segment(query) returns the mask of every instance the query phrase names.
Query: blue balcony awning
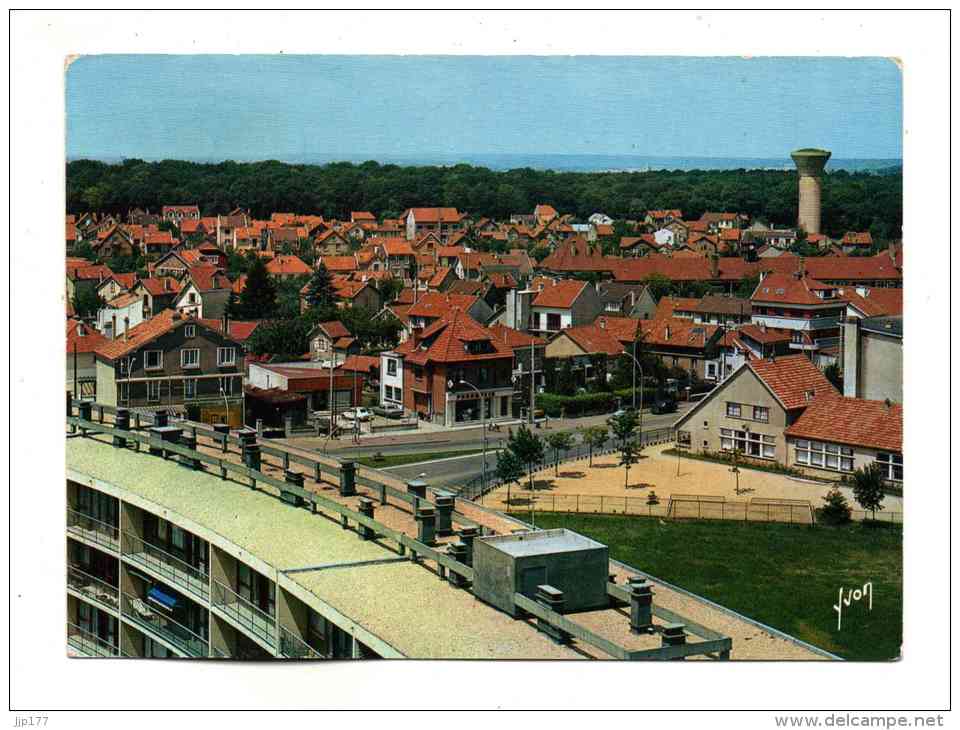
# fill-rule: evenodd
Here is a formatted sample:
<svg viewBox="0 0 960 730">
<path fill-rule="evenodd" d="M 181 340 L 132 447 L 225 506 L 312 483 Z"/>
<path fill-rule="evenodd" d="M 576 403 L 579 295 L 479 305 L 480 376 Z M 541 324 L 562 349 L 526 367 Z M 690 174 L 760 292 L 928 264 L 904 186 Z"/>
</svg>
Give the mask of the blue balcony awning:
<svg viewBox="0 0 960 730">
<path fill-rule="evenodd" d="M 153 587 L 148 592 L 147 596 L 148 600 L 155 603 L 168 610 L 172 610 L 176 606 L 178 602 L 176 598 L 166 593 L 159 588 Z"/>
</svg>

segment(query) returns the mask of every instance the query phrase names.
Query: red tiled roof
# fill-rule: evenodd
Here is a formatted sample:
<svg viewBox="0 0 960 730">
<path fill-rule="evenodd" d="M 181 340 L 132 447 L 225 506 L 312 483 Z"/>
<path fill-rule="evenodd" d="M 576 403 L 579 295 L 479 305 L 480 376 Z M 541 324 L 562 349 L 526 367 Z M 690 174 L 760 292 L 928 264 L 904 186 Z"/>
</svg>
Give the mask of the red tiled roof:
<svg viewBox="0 0 960 730">
<path fill-rule="evenodd" d="M 67 267 L 67 277 L 76 280 L 91 280 L 102 281 L 113 276 L 113 272 L 106 265 L 100 264 L 91 264 L 84 260 L 82 264 L 73 264 L 68 262 Z"/>
<path fill-rule="evenodd" d="M 836 288 L 805 276 L 799 278 L 793 274 L 781 273 L 770 273 L 760 282 L 751 296 L 751 302 L 814 305 L 836 303 L 836 299 L 825 299 L 817 295 L 817 291 L 828 292 Z"/>
<path fill-rule="evenodd" d="M 66 241 L 76 241 L 76 227 L 75 223 L 71 222 L 67 222 L 65 226 Z"/>
<path fill-rule="evenodd" d="M 633 248 L 641 243 L 646 244 L 655 248 L 659 248 L 659 243 L 658 245 L 653 234 L 643 234 L 639 236 L 627 237 L 625 236 L 620 239 L 620 248 L 625 250 Z"/>
<path fill-rule="evenodd" d="M 488 274 L 488 279 L 496 288 L 503 289 L 511 289 L 515 288 L 519 285 L 511 274 L 504 272 L 495 272 Z"/>
<path fill-rule="evenodd" d="M 93 352 L 110 341 L 91 326 L 76 319 L 68 319 L 66 325 L 66 349 L 68 354 L 75 352 L 81 354 Z M 84 333 L 79 335 L 78 330 Z"/>
<path fill-rule="evenodd" d="M 447 292 L 451 294 L 470 295 L 478 296 L 484 292 L 485 286 L 483 282 L 478 280 L 457 280 L 452 282 Z"/>
<path fill-rule="evenodd" d="M 436 271 L 432 274 L 426 286 L 434 288 L 440 286 L 452 270 L 448 267 L 438 267 Z"/>
<path fill-rule="evenodd" d="M 530 306 L 557 308 L 570 308 L 588 285 L 588 282 L 570 280 L 562 280 L 546 284 L 533 300 Z"/>
<path fill-rule="evenodd" d="M 354 371 L 364 373 L 378 373 L 380 365 L 380 357 L 360 355 L 354 354 L 346 357 L 337 369 L 341 369 L 347 371 Z"/>
<path fill-rule="evenodd" d="M 432 208 L 411 208 L 404 212 L 402 218 L 405 219 L 411 211 L 417 223 L 459 222 L 463 216 L 456 208 L 448 207 L 434 207 Z"/>
<path fill-rule="evenodd" d="M 320 260 L 329 271 L 351 272 L 356 271 L 358 266 L 356 257 L 351 255 L 346 256 L 321 256 Z"/>
<path fill-rule="evenodd" d="M 699 304 L 701 300 L 697 298 L 687 298 L 663 296 L 658 303 L 654 315 L 654 319 L 661 319 L 674 317 L 677 310 L 684 311 L 694 311 Z"/>
<path fill-rule="evenodd" d="M 545 345 L 545 340 L 497 323 L 490 326 L 488 328 L 495 338 L 513 348 L 518 348 L 534 346 L 541 346 Z"/>
<path fill-rule="evenodd" d="M 797 420 L 784 431 L 786 436 L 878 449 L 895 452 L 902 452 L 903 419 L 903 407 L 899 404 L 888 405 L 883 401 L 867 400 L 857 398 L 838 397 L 822 400 L 816 400 L 808 406 Z"/>
<path fill-rule="evenodd" d="M 738 329 L 739 333 L 743 336 L 748 337 L 761 344 L 771 344 L 787 342 L 791 341 L 791 332 L 785 329 L 771 328 L 762 325 L 750 324 L 745 324 Z"/>
<path fill-rule="evenodd" d="M 416 342 L 411 338 L 395 349 L 397 353 L 405 355 L 405 359 L 413 363 L 423 365 L 429 362 L 454 363 L 493 360 L 507 358 L 512 361 L 513 351 L 509 346 L 498 340 L 490 330 L 477 323 L 461 308 L 454 306 L 447 311 L 444 317 L 426 328 Z M 468 344 L 481 341 L 489 343 L 490 352 L 474 354 L 467 351 Z"/>
<path fill-rule="evenodd" d="M 298 257 L 294 255 L 278 255 L 268 262 L 266 266 L 267 271 L 272 275 L 311 275 L 312 269 Z"/>
<path fill-rule="evenodd" d="M 248 339 L 257 327 L 261 324 L 261 320 L 250 320 L 246 321 L 238 320 L 228 320 L 228 333 L 231 338 L 239 342 L 243 342 Z M 222 332 L 222 320 L 216 319 L 201 318 L 197 320 L 205 326 L 218 332 Z"/>
<path fill-rule="evenodd" d="M 180 283 L 173 277 L 148 277 L 139 281 L 151 296 L 175 293 L 179 291 L 180 287 Z"/>
<path fill-rule="evenodd" d="M 351 221 L 355 222 L 368 221 L 372 222 L 376 222 L 376 218 L 371 212 L 367 211 L 354 211 L 350 213 Z"/>
<path fill-rule="evenodd" d="M 770 389 L 787 410 L 807 407 L 815 398 L 839 399 L 840 395 L 820 369 L 816 366 L 803 354 L 799 354 L 754 361 L 747 364 L 754 372 Z"/>
<path fill-rule="evenodd" d="M 578 237 L 569 239 L 561 244 L 540 263 L 540 269 L 555 271 L 606 272 L 613 271 L 621 265 L 624 260 L 618 257 L 608 257 L 603 255 L 599 246 L 589 244 L 585 239 Z"/>
<path fill-rule="evenodd" d="M 702 349 L 717 330 L 719 326 L 693 322 L 686 319 L 668 318 L 662 319 L 641 320 L 642 340 L 646 345 Z"/>
<path fill-rule="evenodd" d="M 595 324 L 602 329 L 607 331 L 622 343 L 632 343 L 642 334 L 641 320 L 629 317 L 601 315 L 595 320 Z"/>
<path fill-rule="evenodd" d="M 329 338 L 334 339 L 351 336 L 350 332 L 340 320 L 334 320 L 317 324 L 317 328 L 324 332 Z"/>
<path fill-rule="evenodd" d="M 409 312 L 409 316 L 430 317 L 442 317 L 443 313 L 455 307 L 465 312 L 478 301 L 478 297 L 471 295 L 434 292 L 428 292 L 420 296 Z"/>
<path fill-rule="evenodd" d="M 96 350 L 97 354 L 109 359 L 114 360 L 138 349 L 147 343 L 161 336 L 188 321 L 197 321 L 195 318 L 181 314 L 172 309 L 166 309 L 153 317 L 129 329 L 126 333 L 126 337 L 108 341 Z"/>
<path fill-rule="evenodd" d="M 620 355 L 624 350 L 622 344 L 614 334 L 596 324 L 587 324 L 563 329 L 552 336 L 551 341 L 565 336 L 569 338 L 582 348 L 586 354 L 604 354 L 610 356 Z"/>
<path fill-rule="evenodd" d="M 232 284 L 220 268 L 208 265 L 191 266 L 188 270 L 189 277 L 200 292 L 218 289 L 228 289 L 232 288 Z"/>
<path fill-rule="evenodd" d="M 655 219 L 661 219 L 671 217 L 678 219 L 682 218 L 682 211 L 678 209 L 669 209 L 667 210 L 653 210 L 647 211 L 647 215 Z"/>
<path fill-rule="evenodd" d="M 888 315 L 903 315 L 903 290 L 898 288 L 868 288 L 864 290 L 864 297 L 852 287 L 844 287 L 838 292 L 841 298 L 869 317 Z"/>
<path fill-rule="evenodd" d="M 614 229 L 612 225 L 608 224 L 598 224 L 595 226 L 597 235 L 602 236 L 610 236 L 614 234 Z"/>
<path fill-rule="evenodd" d="M 841 245 L 850 246 L 850 245 L 871 247 L 873 243 L 872 235 L 868 232 L 846 232 L 841 240 Z"/>
</svg>

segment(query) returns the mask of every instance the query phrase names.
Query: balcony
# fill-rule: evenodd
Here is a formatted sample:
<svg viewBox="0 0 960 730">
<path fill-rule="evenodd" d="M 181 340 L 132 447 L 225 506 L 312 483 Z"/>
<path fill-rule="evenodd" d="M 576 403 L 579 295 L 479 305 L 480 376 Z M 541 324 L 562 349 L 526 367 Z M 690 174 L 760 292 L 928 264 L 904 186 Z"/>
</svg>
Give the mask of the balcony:
<svg viewBox="0 0 960 730">
<path fill-rule="evenodd" d="M 67 583 L 68 588 L 76 595 L 82 599 L 116 613 L 119 609 L 119 589 L 103 580 L 87 573 L 73 566 L 68 566 Z"/>
<path fill-rule="evenodd" d="M 115 554 L 119 553 L 119 527 L 109 524 L 67 507 L 67 530 L 72 534 L 86 541 L 108 549 Z"/>
<path fill-rule="evenodd" d="M 173 648 L 176 652 L 188 657 L 204 657 L 208 655 L 208 642 L 190 629 L 148 605 L 141 597 L 122 592 L 122 616 Z"/>
<path fill-rule="evenodd" d="M 839 315 L 810 318 L 753 314 L 752 323 L 758 325 L 762 324 L 772 328 L 807 331 L 814 331 L 838 327 L 840 319 Z"/>
<path fill-rule="evenodd" d="M 280 656 L 287 658 L 302 659 L 320 659 L 324 658 L 322 655 L 293 633 L 281 626 L 279 630 L 279 635 L 280 643 L 279 652 Z"/>
<path fill-rule="evenodd" d="M 67 643 L 70 648 L 87 657 L 109 657 L 122 655 L 119 648 L 102 639 L 95 634 L 75 624 L 67 622 Z"/>
<path fill-rule="evenodd" d="M 140 566 L 156 577 L 178 587 L 185 589 L 205 603 L 209 601 L 209 578 L 208 574 L 159 548 L 128 533 L 124 533 L 122 543 L 122 552 L 124 559 Z"/>
<path fill-rule="evenodd" d="M 276 651 L 276 639 L 275 635 L 276 625 L 275 619 L 219 581 L 214 580 L 213 587 L 212 606 L 222 612 L 226 618 L 271 651 Z"/>
</svg>

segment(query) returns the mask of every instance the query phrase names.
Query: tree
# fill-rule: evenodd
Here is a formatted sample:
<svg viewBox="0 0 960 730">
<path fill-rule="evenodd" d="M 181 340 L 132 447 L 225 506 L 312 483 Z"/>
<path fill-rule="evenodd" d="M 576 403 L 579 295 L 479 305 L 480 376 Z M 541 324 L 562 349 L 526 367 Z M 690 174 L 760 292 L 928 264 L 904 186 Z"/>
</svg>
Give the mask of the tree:
<svg viewBox="0 0 960 730">
<path fill-rule="evenodd" d="M 312 307 L 319 307 L 328 305 L 336 302 L 336 296 L 332 278 L 325 264 L 322 261 L 315 269 L 310 279 L 305 297 L 308 304 Z"/>
<path fill-rule="evenodd" d="M 242 319 L 242 312 L 240 308 L 239 301 L 236 292 L 231 289 L 225 308 L 225 314 L 230 320 Z"/>
<path fill-rule="evenodd" d="M 832 363 L 824 369 L 824 376 L 836 387 L 838 391 L 843 392 L 843 380 L 841 371 L 837 363 Z"/>
<path fill-rule="evenodd" d="M 627 441 L 622 444 L 620 451 L 620 458 L 619 465 L 625 466 L 625 489 L 628 485 L 629 471 L 632 465 L 639 461 L 640 453 L 640 449 L 637 444 L 632 441 Z"/>
<path fill-rule="evenodd" d="M 503 484 L 508 486 L 507 501 L 508 509 L 511 503 L 510 488 L 513 483 L 519 484 L 524 475 L 524 465 L 513 451 L 508 448 L 497 452 L 496 478 Z"/>
<path fill-rule="evenodd" d="M 613 416 L 609 419 L 609 423 L 614 435 L 620 442 L 622 447 L 633 435 L 638 425 L 639 420 L 637 411 L 631 409 L 626 409 L 621 414 Z"/>
<path fill-rule="evenodd" d="M 760 279 L 759 274 L 753 275 L 746 275 L 742 278 L 737 290 L 736 296 L 741 299 L 750 299 L 759 283 Z"/>
<path fill-rule="evenodd" d="M 544 456 L 544 445 L 542 439 L 525 426 L 521 425 L 516 433 L 510 435 L 506 448 L 514 454 L 521 464 L 525 465 L 528 471 L 530 489 L 533 490 L 533 478 L 532 474 L 534 466 L 542 461 Z"/>
<path fill-rule="evenodd" d="M 655 273 L 646 276 L 643 282 L 649 289 L 651 295 L 657 302 L 664 296 L 670 295 L 673 289 L 673 284 L 670 279 L 662 274 Z"/>
<path fill-rule="evenodd" d="M 258 258 L 250 265 L 244 289 L 240 295 L 239 307 L 244 319 L 259 319 L 273 317 L 277 306 L 275 284 L 271 278 L 262 259 Z"/>
<path fill-rule="evenodd" d="M 576 382 L 573 374 L 572 365 L 572 358 L 566 358 L 561 365 L 557 380 L 556 393 L 563 395 L 574 395 L 576 388 Z"/>
<path fill-rule="evenodd" d="M 875 462 L 864 467 L 860 467 L 853 473 L 853 493 L 858 504 L 865 510 L 871 511 L 873 519 L 875 519 L 877 510 L 883 510 L 882 504 L 884 497 L 883 473 L 881 467 Z"/>
<path fill-rule="evenodd" d="M 556 432 L 548 435 L 546 438 L 547 445 L 554 450 L 555 472 L 555 476 L 559 476 L 558 472 L 560 456 L 560 452 L 569 450 L 575 444 L 571 433 L 567 432 Z"/>
<path fill-rule="evenodd" d="M 308 320 L 303 317 L 293 319 L 278 319 L 263 323 L 257 327 L 247 340 L 247 346 L 254 355 L 274 355 L 286 359 L 295 359 L 309 350 L 308 336 L 311 328 Z"/>
<path fill-rule="evenodd" d="M 589 452 L 589 464 L 592 468 L 592 458 L 594 449 L 601 449 L 608 439 L 608 431 L 606 427 L 600 425 L 585 428 L 582 432 L 583 442 L 588 446 Z"/>
<path fill-rule="evenodd" d="M 94 289 L 87 287 L 77 287 L 73 299 L 73 307 L 76 314 L 82 318 L 91 317 L 97 314 L 98 311 L 105 306 L 104 300 Z"/>
<path fill-rule="evenodd" d="M 839 525 L 849 523 L 851 518 L 851 509 L 846 498 L 838 488 L 834 487 L 823 498 L 825 505 L 817 510 L 818 516 L 822 521 L 832 525 Z"/>
</svg>

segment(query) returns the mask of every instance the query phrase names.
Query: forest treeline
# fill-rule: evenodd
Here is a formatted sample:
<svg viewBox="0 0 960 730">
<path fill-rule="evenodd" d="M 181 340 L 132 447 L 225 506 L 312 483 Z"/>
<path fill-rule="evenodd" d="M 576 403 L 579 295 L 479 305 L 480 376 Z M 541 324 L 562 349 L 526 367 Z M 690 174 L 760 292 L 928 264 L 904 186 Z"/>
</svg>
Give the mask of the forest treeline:
<svg viewBox="0 0 960 730">
<path fill-rule="evenodd" d="M 549 203 L 562 213 L 571 213 L 581 219 L 600 211 L 614 218 L 639 219 L 649 209 L 680 208 L 687 220 L 696 219 L 705 211 L 737 211 L 779 225 L 793 225 L 796 219 L 797 177 L 794 171 L 762 170 L 708 170 L 633 172 L 557 172 L 522 168 L 502 172 L 463 164 L 451 167 L 382 165 L 376 162 L 305 165 L 269 161 L 250 163 L 224 162 L 216 164 L 170 160 L 155 162 L 129 159 L 115 165 L 93 160 L 73 160 L 66 165 L 66 212 L 107 211 L 123 215 L 134 207 L 158 210 L 164 204 L 200 204 L 202 215 L 224 214 L 238 206 L 250 210 L 255 218 L 267 217 L 273 212 L 294 212 L 344 220 L 352 210 L 368 210 L 380 216 L 394 216 L 411 206 L 452 206 L 473 215 L 505 220 L 512 214 L 531 212 L 537 203 Z M 902 212 L 902 171 L 898 168 L 878 173 L 833 171 L 823 178 L 823 233 L 840 237 L 846 230 L 870 231 L 876 239 L 901 238 Z"/>
</svg>

